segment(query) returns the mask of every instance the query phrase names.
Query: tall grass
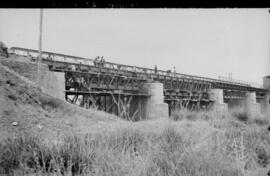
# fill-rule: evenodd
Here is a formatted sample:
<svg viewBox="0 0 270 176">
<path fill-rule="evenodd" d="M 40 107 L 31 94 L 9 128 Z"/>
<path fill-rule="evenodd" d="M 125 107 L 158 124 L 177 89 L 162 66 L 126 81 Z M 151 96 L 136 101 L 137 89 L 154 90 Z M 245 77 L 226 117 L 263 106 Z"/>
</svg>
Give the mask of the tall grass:
<svg viewBox="0 0 270 176">
<path fill-rule="evenodd" d="M 193 111 L 186 108 L 180 108 L 182 109 L 177 109 L 173 110 L 170 117 L 171 119 L 176 121 L 185 120 L 195 121 L 196 120 L 205 120 L 220 119 L 224 118 L 228 116 L 228 114 L 224 112 L 225 113 L 221 113 L 214 111 Z"/>
<path fill-rule="evenodd" d="M 259 133 L 252 137 L 251 132 L 241 136 L 234 131 L 226 131 L 223 136 L 219 138 L 218 143 L 213 140 L 207 145 L 212 146 L 211 142 L 215 142 L 216 147 L 205 150 L 195 150 L 193 144 L 188 140 L 183 138 L 173 126 L 168 126 L 161 134 L 157 134 L 149 132 L 144 133 L 139 130 L 133 129 L 122 129 L 110 134 L 91 134 L 84 136 L 71 135 L 62 137 L 55 142 L 45 142 L 41 138 L 30 135 L 23 134 L 15 138 L 5 140 L 0 145 L 0 170 L 2 174 L 19 175 L 23 175 L 35 173 L 39 175 L 49 174 L 64 175 L 157 175 L 190 175 L 197 176 L 204 175 L 211 176 L 222 175 L 235 176 L 246 175 L 246 165 L 247 161 L 240 157 L 249 155 L 256 150 L 252 146 L 259 141 L 267 141 L 266 136 L 258 138 Z M 234 140 L 237 147 L 231 147 Z M 244 152 L 243 156 L 240 151 Z M 234 151 L 237 155 L 233 155 Z M 244 164 L 238 165 L 242 162 Z"/>
<path fill-rule="evenodd" d="M 269 118 L 264 115 L 257 113 L 252 113 L 243 108 L 235 108 L 230 111 L 230 115 L 233 119 L 234 118 L 239 121 L 243 122 L 247 124 L 253 124 L 253 123 L 261 126 L 265 125 L 269 125 L 270 123 Z"/>
<path fill-rule="evenodd" d="M 261 126 L 265 126 L 270 124 L 270 119 L 264 115 L 260 114 L 252 114 L 245 109 L 243 108 L 235 108 L 231 110 L 228 112 L 224 112 L 222 113 L 214 111 L 193 111 L 189 110 L 186 108 L 183 108 L 179 109 L 175 109 L 171 114 L 170 119 L 177 121 L 186 120 L 194 121 L 197 120 L 203 120 L 212 121 L 224 119 L 229 120 L 236 125 L 239 121 L 245 124 L 255 124 Z"/>
<path fill-rule="evenodd" d="M 176 121 L 180 121 L 184 119 L 190 120 L 189 125 L 192 130 L 192 123 L 201 123 L 196 120 L 206 120 L 215 127 L 216 131 L 211 133 L 206 139 L 199 142 L 194 142 L 191 138 L 187 138 L 177 130 L 175 124 L 181 122 L 174 122 L 170 124 L 160 133 L 156 133 L 149 131 L 143 131 L 136 128 L 123 128 L 111 133 L 105 133 L 91 134 L 80 136 L 73 134 L 62 136 L 52 140 L 43 140 L 40 136 L 36 136 L 32 134 L 22 134 L 16 137 L 7 139 L 0 143 L 0 174 L 17 175 L 25 175 L 34 173 L 38 175 L 114 175 L 155 175 L 159 176 L 170 175 L 215 176 L 219 175 L 226 176 L 241 176 L 258 175 L 264 169 L 270 166 L 270 136 L 268 131 L 264 124 L 269 122 L 264 121 L 256 122 L 254 118 L 241 111 L 236 111 L 226 114 L 218 114 L 215 112 L 192 112 L 185 110 L 174 114 L 171 118 Z"/>
<path fill-rule="evenodd" d="M 228 160 L 234 164 L 238 170 L 242 175 L 249 175 L 251 171 L 256 169 L 269 167 L 269 173 L 270 171 L 270 136 L 268 133 L 267 128 L 269 125 L 269 119 L 261 114 L 251 114 L 246 110 L 242 108 L 236 108 L 227 113 L 221 114 L 214 111 L 206 112 L 202 111 L 198 112 L 194 111 L 190 111 L 186 109 L 177 110 L 173 112 L 170 118 L 175 121 L 188 120 L 190 121 L 205 120 L 215 127 L 218 131 L 214 136 L 214 140 L 208 141 L 207 145 L 204 145 L 205 149 L 200 151 L 205 155 L 217 157 L 222 160 L 217 161 L 224 161 Z"/>
</svg>

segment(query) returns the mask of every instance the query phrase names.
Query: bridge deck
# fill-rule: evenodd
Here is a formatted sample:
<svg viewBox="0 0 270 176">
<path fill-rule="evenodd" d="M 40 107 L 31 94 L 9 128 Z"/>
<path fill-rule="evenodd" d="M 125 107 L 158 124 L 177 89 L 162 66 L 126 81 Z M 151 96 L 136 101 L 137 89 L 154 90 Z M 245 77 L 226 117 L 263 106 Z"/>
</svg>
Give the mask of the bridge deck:
<svg viewBox="0 0 270 176">
<path fill-rule="evenodd" d="M 144 94 L 141 90 L 141 84 L 149 80 L 162 82 L 164 85 L 164 93 L 168 100 L 178 95 L 177 93 L 182 91 L 189 93 L 189 97 L 193 92 L 203 94 L 212 88 L 224 89 L 228 98 L 234 91 L 238 92 L 255 91 L 260 98 L 267 90 L 262 88 L 252 86 L 247 83 L 239 81 L 229 81 L 209 78 L 178 73 L 173 73 L 166 71 L 140 67 L 113 63 L 111 62 L 98 63 L 93 59 L 79 57 L 49 52 L 42 52 L 42 61 L 50 66 L 53 71 L 57 71 L 64 72 L 74 78 L 69 80 L 72 84 L 76 78 L 83 78 L 85 83 L 86 87 L 90 87 L 95 90 L 102 89 L 122 89 L 130 92 L 125 93 L 136 94 Z M 9 51 L 13 54 L 29 57 L 36 59 L 38 56 L 38 50 L 28 49 L 16 47 L 12 47 Z M 75 67 L 77 71 L 72 71 L 72 67 Z M 90 91 L 89 89 L 81 90 L 82 91 Z M 68 86 L 69 82 L 67 82 Z"/>
</svg>

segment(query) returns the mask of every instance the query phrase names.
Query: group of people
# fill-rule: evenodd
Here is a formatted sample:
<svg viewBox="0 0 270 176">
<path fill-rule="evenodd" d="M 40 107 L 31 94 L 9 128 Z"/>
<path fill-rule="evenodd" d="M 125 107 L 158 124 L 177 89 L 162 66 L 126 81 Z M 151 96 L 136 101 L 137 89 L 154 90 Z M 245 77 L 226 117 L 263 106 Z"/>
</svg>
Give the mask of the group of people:
<svg viewBox="0 0 270 176">
<path fill-rule="evenodd" d="M 167 75 L 171 76 L 176 76 L 176 67 L 173 67 L 173 72 L 171 70 L 167 70 L 166 73 L 167 71 Z M 157 65 L 155 65 L 154 70 L 155 74 L 157 74 L 158 70 L 157 69 Z M 173 73 L 173 75 L 171 74 Z"/>
<path fill-rule="evenodd" d="M 94 60 L 94 66 L 101 67 L 105 67 L 105 60 L 103 56 L 99 57 L 98 55 Z M 173 72 L 170 70 L 165 71 L 167 72 L 167 75 L 171 76 L 175 76 L 176 74 L 176 67 L 173 67 Z M 157 74 L 158 72 L 157 65 L 155 65 L 154 68 L 154 73 Z M 136 68 L 134 65 L 133 70 L 133 72 L 136 72 Z M 118 69 L 120 69 L 120 67 L 122 66 L 118 65 Z"/>
<path fill-rule="evenodd" d="M 100 67 L 104 67 L 105 65 L 105 60 L 103 56 L 99 57 L 98 55 L 94 60 L 94 65 Z"/>
</svg>

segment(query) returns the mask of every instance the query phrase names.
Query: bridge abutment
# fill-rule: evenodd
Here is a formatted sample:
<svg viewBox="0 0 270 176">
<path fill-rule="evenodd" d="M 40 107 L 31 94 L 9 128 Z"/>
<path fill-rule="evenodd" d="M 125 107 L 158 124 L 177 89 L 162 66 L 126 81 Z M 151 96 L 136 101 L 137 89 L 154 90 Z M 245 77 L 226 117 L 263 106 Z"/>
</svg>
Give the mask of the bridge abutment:
<svg viewBox="0 0 270 176">
<path fill-rule="evenodd" d="M 228 111 L 228 104 L 226 103 L 224 103 L 223 89 L 211 89 L 210 92 L 210 100 L 213 102 L 212 105 L 211 109 L 214 111 L 218 112 L 223 113 Z"/>
<path fill-rule="evenodd" d="M 144 107 L 145 114 L 147 119 L 165 118 L 168 118 L 169 114 L 169 108 L 167 103 L 164 103 L 163 86 L 163 84 L 159 82 L 148 82 L 144 84 L 143 88 L 146 92 L 146 93 L 150 95 L 149 97 L 145 99 L 145 103 L 143 103 Z"/>
<path fill-rule="evenodd" d="M 39 78 L 37 77 L 38 80 L 36 80 L 40 85 L 44 92 L 49 94 L 50 95 L 60 99 L 65 100 L 65 73 L 63 72 L 56 72 L 50 71 L 47 65 L 45 64 L 41 64 L 40 69 L 40 76 Z"/>
</svg>

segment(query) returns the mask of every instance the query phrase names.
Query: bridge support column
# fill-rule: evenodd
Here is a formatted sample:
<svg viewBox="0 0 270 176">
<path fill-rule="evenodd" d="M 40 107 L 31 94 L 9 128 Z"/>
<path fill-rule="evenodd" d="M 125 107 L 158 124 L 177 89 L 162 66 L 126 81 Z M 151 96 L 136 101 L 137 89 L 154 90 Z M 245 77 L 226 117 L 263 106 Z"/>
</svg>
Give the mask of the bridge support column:
<svg viewBox="0 0 270 176">
<path fill-rule="evenodd" d="M 256 102 L 256 92 L 247 92 L 245 95 L 244 103 L 244 107 L 246 111 L 250 114 L 254 115 L 255 114 L 259 114 L 261 112 L 261 108 L 259 103 Z"/>
<path fill-rule="evenodd" d="M 210 100 L 213 101 L 212 108 L 212 110 L 216 111 L 221 113 L 228 112 L 228 104 L 226 103 L 224 103 L 223 90 L 224 89 L 211 89 L 210 92 Z"/>
<path fill-rule="evenodd" d="M 163 86 L 163 84 L 159 82 L 147 82 L 149 83 L 145 83 L 143 87 L 146 92 L 151 96 L 146 99 L 145 107 L 146 117 L 148 119 L 154 119 L 162 117 L 163 118 L 168 118 L 169 114 L 169 108 L 167 103 L 164 103 Z"/>
<path fill-rule="evenodd" d="M 40 86 L 42 87 L 43 91 L 49 94 L 50 95 L 60 99 L 65 100 L 65 73 L 61 72 L 54 72 L 49 70 L 47 65 L 43 64 L 41 64 L 40 79 L 39 77 Z"/>
<path fill-rule="evenodd" d="M 266 93 L 262 102 L 262 113 L 270 116 L 270 76 L 267 76 L 263 77 L 263 88 L 268 89 L 268 91 Z"/>
</svg>

